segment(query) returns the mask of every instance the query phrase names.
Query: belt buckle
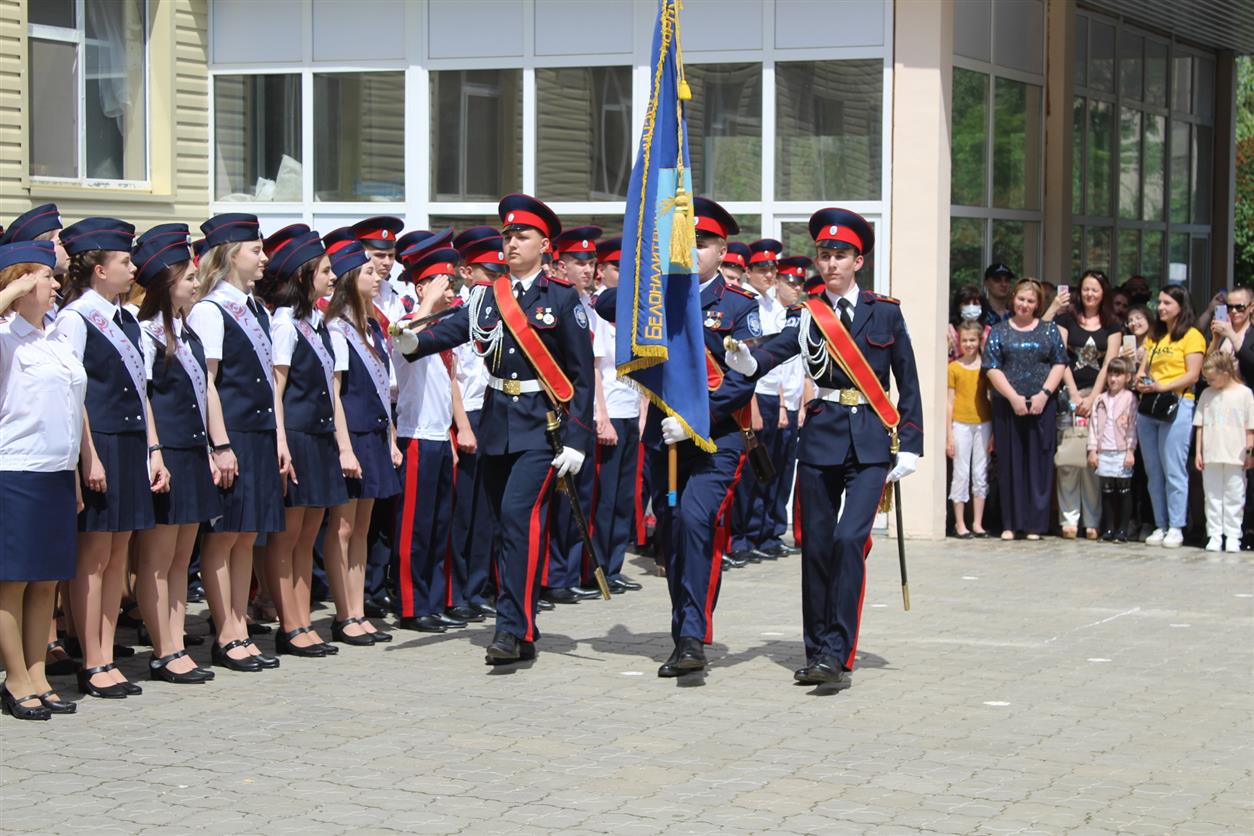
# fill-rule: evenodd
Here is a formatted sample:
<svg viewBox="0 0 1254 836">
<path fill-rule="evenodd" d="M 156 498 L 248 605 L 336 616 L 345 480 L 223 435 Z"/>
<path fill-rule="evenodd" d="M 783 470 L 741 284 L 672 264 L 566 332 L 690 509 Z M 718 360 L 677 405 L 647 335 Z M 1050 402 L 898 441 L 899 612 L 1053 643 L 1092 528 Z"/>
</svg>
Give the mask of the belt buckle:
<svg viewBox="0 0 1254 836">
<path fill-rule="evenodd" d="M 841 389 L 839 392 L 839 404 L 845 406 L 858 406 L 861 400 L 861 392 L 857 389 Z"/>
<path fill-rule="evenodd" d="M 517 396 L 521 394 L 521 385 L 520 381 L 512 379 L 506 379 L 502 381 L 502 392 L 507 395 L 513 396 Z"/>
</svg>

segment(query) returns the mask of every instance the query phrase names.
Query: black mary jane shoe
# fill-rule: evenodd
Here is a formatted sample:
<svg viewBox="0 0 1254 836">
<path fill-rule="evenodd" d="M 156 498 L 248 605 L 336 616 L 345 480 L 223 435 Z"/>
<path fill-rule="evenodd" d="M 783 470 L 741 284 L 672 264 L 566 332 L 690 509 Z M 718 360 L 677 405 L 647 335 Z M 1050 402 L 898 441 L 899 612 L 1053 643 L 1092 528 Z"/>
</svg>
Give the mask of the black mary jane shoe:
<svg viewBox="0 0 1254 836">
<path fill-rule="evenodd" d="M 374 643 L 385 643 L 393 641 L 393 636 L 389 633 L 375 629 L 374 631 L 366 634 L 372 639 Z M 354 622 L 364 626 L 369 623 L 365 616 L 350 619 Z"/>
<path fill-rule="evenodd" d="M 138 696 L 143 694 L 143 688 L 129 681 L 124 681 L 121 683 L 117 683 L 118 687 L 122 688 L 125 692 L 127 696 Z M 116 663 L 111 662 L 100 669 L 104 671 L 111 671 L 117 669 Z"/>
<path fill-rule="evenodd" d="M 250 655 L 237 659 L 229 656 L 229 651 L 237 647 L 244 647 L 244 640 L 234 640 L 224 646 L 214 642 L 212 646 L 211 655 L 212 664 L 240 672 L 258 672 L 262 670 L 262 666 L 255 657 Z"/>
<path fill-rule="evenodd" d="M 53 714 L 62 714 L 67 715 L 76 713 L 77 707 L 75 703 L 59 699 L 59 695 L 56 689 L 52 689 L 41 694 L 35 697 L 40 700 L 41 704 Z M 57 695 L 57 699 L 50 698 Z"/>
<path fill-rule="evenodd" d="M 275 656 L 267 655 L 259 651 L 257 654 L 252 655 L 253 659 L 257 660 L 263 669 L 275 669 L 280 667 L 280 660 Z M 250 637 L 242 642 L 245 647 L 257 647 Z"/>
<path fill-rule="evenodd" d="M 149 673 L 150 679 L 175 684 L 203 684 L 207 680 L 198 667 L 189 671 L 180 673 L 168 670 L 168 665 L 177 659 L 188 656 L 186 649 L 163 657 L 154 657 L 149 662 Z"/>
<path fill-rule="evenodd" d="M 327 655 L 325 648 L 321 642 L 307 646 L 297 646 L 292 643 L 292 639 L 301 634 L 312 632 L 312 627 L 300 627 L 286 633 L 280 632 L 276 633 L 276 652 L 280 655 L 290 655 L 307 658 L 321 658 Z"/>
<path fill-rule="evenodd" d="M 59 676 L 72 674 L 78 669 L 78 665 L 69 655 L 63 643 L 58 640 L 49 643 L 46 648 L 48 655 L 59 652 L 65 654 L 65 658 L 61 658 L 54 662 L 45 663 L 45 676 Z"/>
<path fill-rule="evenodd" d="M 20 703 L 39 699 L 36 695 L 29 695 L 18 698 L 13 697 L 6 686 L 0 689 L 0 706 L 5 713 L 11 714 L 14 718 L 24 720 L 40 720 L 45 721 L 51 718 L 52 712 L 40 702 L 39 706 L 25 707 Z"/>
<path fill-rule="evenodd" d="M 332 641 L 355 646 L 372 646 L 375 642 L 374 638 L 368 633 L 363 633 L 356 635 L 350 635 L 345 632 L 346 625 L 359 623 L 354 619 L 349 618 L 343 621 L 332 621 L 331 630 Z"/>
<path fill-rule="evenodd" d="M 80 668 L 76 673 L 78 688 L 86 696 L 108 699 L 122 699 L 128 696 L 127 692 L 120 684 L 112 684 L 102 687 L 93 685 L 90 680 L 95 675 L 106 672 L 113 666 L 109 665 L 90 668 Z"/>
</svg>

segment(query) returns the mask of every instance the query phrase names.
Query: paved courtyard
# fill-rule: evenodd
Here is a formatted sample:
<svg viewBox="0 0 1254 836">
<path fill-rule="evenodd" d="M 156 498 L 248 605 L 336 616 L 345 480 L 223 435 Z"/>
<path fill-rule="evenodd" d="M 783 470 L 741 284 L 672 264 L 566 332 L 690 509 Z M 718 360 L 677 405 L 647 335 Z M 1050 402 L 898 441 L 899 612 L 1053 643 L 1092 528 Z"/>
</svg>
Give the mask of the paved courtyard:
<svg viewBox="0 0 1254 836">
<path fill-rule="evenodd" d="M 1247 556 L 1128 546 L 982 541 L 910 542 L 913 612 L 902 612 L 893 541 L 884 539 L 874 551 L 854 689 L 825 697 L 790 681 L 801 658 L 798 557 L 736 570 L 724 580 L 708 677 L 659 681 L 654 670 L 670 650 L 665 584 L 634 562 L 646 590 L 543 614 L 539 659 L 531 666 L 507 671 L 482 665 L 491 625 L 440 635 L 400 633 L 391 645 L 345 650 L 333 660 L 284 659 L 281 670 L 255 674 L 225 672 L 205 687 L 144 682 L 145 695 L 120 702 L 83 699 L 77 716 L 37 724 L 0 719 L 0 831 L 15 832 L 426 833 L 908 833 L 1250 833 L 1254 825 L 1254 565 Z M 138 680 L 147 653 L 123 665 Z M 203 608 L 195 607 L 191 631 L 204 632 Z"/>
</svg>

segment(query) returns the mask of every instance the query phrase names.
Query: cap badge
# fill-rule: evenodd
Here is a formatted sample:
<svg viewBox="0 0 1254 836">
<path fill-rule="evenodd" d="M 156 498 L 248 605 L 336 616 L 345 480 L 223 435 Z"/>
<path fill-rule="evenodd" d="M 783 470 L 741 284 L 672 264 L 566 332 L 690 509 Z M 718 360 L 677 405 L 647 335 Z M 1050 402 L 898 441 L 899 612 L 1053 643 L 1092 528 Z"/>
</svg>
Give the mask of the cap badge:
<svg viewBox="0 0 1254 836">
<path fill-rule="evenodd" d="M 507 214 L 506 220 L 507 222 L 511 222 L 513 221 L 515 216 L 513 212 L 511 212 Z"/>
<path fill-rule="evenodd" d="M 838 234 L 839 227 L 835 225 L 829 226 L 829 234 L 834 235 Z"/>
<path fill-rule="evenodd" d="M 581 241 L 581 247 L 586 249 L 589 245 L 587 240 L 586 239 Z"/>
<path fill-rule="evenodd" d="M 386 229 L 380 231 L 380 237 L 383 239 L 388 239 L 390 235 L 390 231 Z"/>
</svg>

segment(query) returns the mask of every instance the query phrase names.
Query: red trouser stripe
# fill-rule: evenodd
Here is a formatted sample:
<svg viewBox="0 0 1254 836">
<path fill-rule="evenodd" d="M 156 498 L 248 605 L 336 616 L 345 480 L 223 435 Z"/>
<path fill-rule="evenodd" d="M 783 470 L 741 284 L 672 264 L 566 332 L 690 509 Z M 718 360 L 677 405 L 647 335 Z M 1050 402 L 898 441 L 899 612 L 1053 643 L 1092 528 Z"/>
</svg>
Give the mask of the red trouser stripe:
<svg viewBox="0 0 1254 836">
<path fill-rule="evenodd" d="M 534 641 L 535 629 L 535 576 L 542 549 L 547 553 L 547 538 L 545 534 L 546 527 L 540 515 L 541 507 L 554 476 L 554 470 L 550 467 L 537 495 L 529 516 L 528 551 L 527 576 L 523 603 L 527 625 L 524 641 Z"/>
<path fill-rule="evenodd" d="M 730 522 L 727 518 L 733 502 L 735 486 L 741 476 L 746 456 L 743 452 L 738 461 L 731 485 L 719 507 L 715 520 L 715 528 L 711 560 L 710 580 L 704 605 L 704 616 L 706 631 L 702 641 L 706 644 L 712 643 L 713 631 L 712 617 L 721 574 L 721 562 L 730 534 Z"/>
<path fill-rule="evenodd" d="M 798 474 L 794 481 L 793 494 L 794 499 L 793 508 L 793 532 L 795 544 L 798 548 L 802 546 L 802 525 L 801 508 L 799 486 L 799 469 Z"/>
<path fill-rule="evenodd" d="M 852 670 L 856 655 L 857 645 L 860 634 L 860 627 L 867 580 L 867 571 L 864 565 L 862 583 L 860 590 L 854 633 L 851 644 L 851 649 L 843 664 L 847 670 Z M 871 535 L 868 536 L 864 549 L 864 564 L 872 548 L 873 541 Z"/>
<path fill-rule="evenodd" d="M 414 617 L 414 594 L 411 570 L 412 552 L 412 543 L 416 505 L 418 500 L 419 452 L 419 440 L 410 438 L 406 447 L 405 464 L 405 486 L 402 505 L 403 509 L 399 548 L 399 586 L 401 594 L 402 617 Z"/>
<path fill-rule="evenodd" d="M 635 494 L 634 503 L 636 538 L 636 544 L 642 547 L 647 541 L 647 531 L 645 521 L 645 513 L 646 499 L 643 495 L 643 477 L 645 462 L 645 448 L 642 442 L 637 444 L 637 456 L 634 489 Z"/>
</svg>

